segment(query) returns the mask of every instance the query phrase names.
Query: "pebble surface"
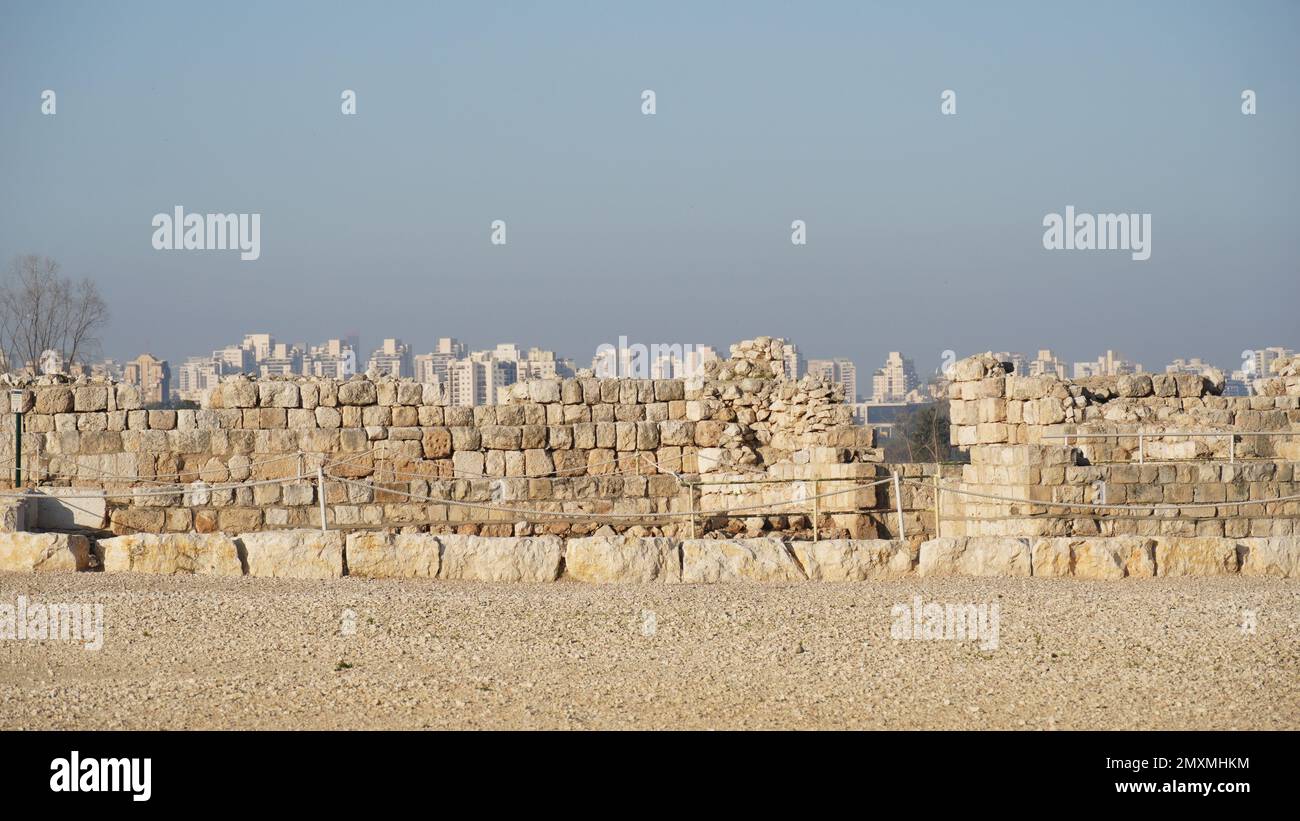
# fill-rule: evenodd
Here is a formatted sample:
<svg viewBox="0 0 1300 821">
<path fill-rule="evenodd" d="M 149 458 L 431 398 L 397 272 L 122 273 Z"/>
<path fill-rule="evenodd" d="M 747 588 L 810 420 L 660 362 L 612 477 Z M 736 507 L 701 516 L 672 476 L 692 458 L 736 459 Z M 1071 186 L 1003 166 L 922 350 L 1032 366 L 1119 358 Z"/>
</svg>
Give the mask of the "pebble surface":
<svg viewBox="0 0 1300 821">
<path fill-rule="evenodd" d="M 853 583 L 673 585 L 499 584 L 468 582 L 343 579 L 314 581 L 92 573 L 0 574 L 0 604 L 102 603 L 104 646 L 88 651 L 79 642 L 0 639 L 0 729 L 411 728 L 615 728 L 1174 729 L 1300 729 L 1300 585 L 1294 581 L 1256 578 L 1181 578 L 1091 582 L 1063 579 L 960 578 Z M 998 605 L 998 647 L 986 650 L 976 641 L 894 639 L 895 605 L 911 605 L 918 594 L 924 603 Z"/>
</svg>

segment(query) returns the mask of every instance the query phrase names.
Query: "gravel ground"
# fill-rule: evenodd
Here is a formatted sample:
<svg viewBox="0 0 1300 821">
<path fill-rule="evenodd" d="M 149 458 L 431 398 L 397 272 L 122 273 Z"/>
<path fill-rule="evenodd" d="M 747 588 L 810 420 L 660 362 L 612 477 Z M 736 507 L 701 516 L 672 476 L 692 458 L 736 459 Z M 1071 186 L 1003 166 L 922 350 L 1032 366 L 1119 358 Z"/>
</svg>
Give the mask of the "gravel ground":
<svg viewBox="0 0 1300 821">
<path fill-rule="evenodd" d="M 1300 728 L 1300 583 L 1242 577 L 1095 582 L 1053 579 L 939 579 L 851 584 L 665 586 L 340 580 L 326 582 L 105 574 L 0 574 L 0 605 L 70 602 L 103 604 L 104 642 L 98 652 L 64 641 L 0 640 L 0 728 L 65 728 Z M 982 650 L 978 642 L 891 639 L 892 607 L 920 594 L 926 602 L 999 604 L 998 648 Z"/>
</svg>

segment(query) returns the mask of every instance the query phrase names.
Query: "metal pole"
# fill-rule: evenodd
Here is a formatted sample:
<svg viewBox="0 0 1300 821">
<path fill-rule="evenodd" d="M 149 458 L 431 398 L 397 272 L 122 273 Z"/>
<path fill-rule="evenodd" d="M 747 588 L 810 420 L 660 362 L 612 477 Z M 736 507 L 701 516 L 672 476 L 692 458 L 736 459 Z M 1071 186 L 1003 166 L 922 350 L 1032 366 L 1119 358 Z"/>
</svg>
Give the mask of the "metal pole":
<svg viewBox="0 0 1300 821">
<path fill-rule="evenodd" d="M 1138 435 L 1139 451 L 1139 464 L 1144 463 L 1144 439 L 1143 435 L 1140 431 Z"/>
<path fill-rule="evenodd" d="M 1229 439 L 1230 463 L 1235 463 L 1235 435 L 1229 434 Z"/>
<path fill-rule="evenodd" d="M 23 416 L 21 409 L 14 411 L 15 434 L 14 438 L 15 456 L 14 488 L 19 489 L 22 485 L 22 450 Z"/>
<path fill-rule="evenodd" d="M 690 516 L 690 535 L 691 539 L 696 539 L 696 522 L 694 496 L 695 492 L 695 486 L 693 483 L 687 485 Z"/>
<path fill-rule="evenodd" d="M 934 476 L 934 500 L 935 538 L 942 538 L 941 527 L 942 516 L 941 501 L 941 481 L 939 473 L 940 466 L 936 464 L 936 472 Z"/>
<path fill-rule="evenodd" d="M 901 495 L 901 489 L 898 470 L 893 471 L 893 486 L 896 504 L 898 540 L 905 539 L 905 534 L 902 502 Z"/>
<path fill-rule="evenodd" d="M 813 516 L 813 542 L 819 541 L 820 496 L 820 487 L 818 479 L 814 479 Z"/>
<path fill-rule="evenodd" d="M 322 533 L 327 531 L 325 488 L 323 470 L 323 466 L 319 466 L 317 470 L 317 492 L 319 504 L 320 518 L 320 525 Z"/>
</svg>

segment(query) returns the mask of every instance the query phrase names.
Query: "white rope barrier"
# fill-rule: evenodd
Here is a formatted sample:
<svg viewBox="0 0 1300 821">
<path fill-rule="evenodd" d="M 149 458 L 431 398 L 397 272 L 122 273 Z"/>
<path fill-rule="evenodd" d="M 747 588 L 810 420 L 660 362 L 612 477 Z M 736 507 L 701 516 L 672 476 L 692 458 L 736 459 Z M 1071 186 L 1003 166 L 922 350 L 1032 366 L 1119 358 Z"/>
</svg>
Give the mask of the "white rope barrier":
<svg viewBox="0 0 1300 821">
<path fill-rule="evenodd" d="M 1024 505 L 1048 508 L 1054 507 L 1095 510 L 1173 510 L 1224 507 L 1295 501 L 1300 501 L 1300 495 L 1296 495 L 1264 499 L 1237 501 L 1194 503 L 1154 503 L 1121 505 L 1113 504 L 1063 502 L 1046 502 L 950 488 L 941 487 L 938 492 Z M 905 478 L 904 482 L 926 488 L 925 483 Z"/>
<path fill-rule="evenodd" d="M 652 513 L 601 513 L 550 511 L 527 508 L 504 507 L 499 505 L 442 499 L 390 488 L 377 487 L 371 482 L 365 482 L 327 475 L 325 479 L 349 485 L 368 488 L 383 493 L 392 493 L 417 501 L 442 505 L 525 515 L 557 516 L 572 518 L 606 519 L 708 517 L 759 510 L 764 510 L 809 502 L 813 500 L 845 494 L 893 481 L 889 478 L 865 484 L 856 484 L 850 488 L 827 492 L 788 502 L 769 503 L 714 510 L 687 511 Z"/>
</svg>

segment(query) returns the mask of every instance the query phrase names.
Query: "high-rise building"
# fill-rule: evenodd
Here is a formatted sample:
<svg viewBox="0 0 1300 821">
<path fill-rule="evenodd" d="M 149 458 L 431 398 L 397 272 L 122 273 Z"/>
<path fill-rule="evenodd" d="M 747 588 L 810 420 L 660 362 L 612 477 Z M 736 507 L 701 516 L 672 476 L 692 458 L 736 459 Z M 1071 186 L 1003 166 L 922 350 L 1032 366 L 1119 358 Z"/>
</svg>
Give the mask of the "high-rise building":
<svg viewBox="0 0 1300 821">
<path fill-rule="evenodd" d="M 1028 363 L 1028 375 L 1033 376 L 1050 376 L 1064 381 L 1067 373 L 1066 366 L 1050 349 L 1040 349 L 1037 353 L 1037 357 L 1032 361 Z"/>
<path fill-rule="evenodd" d="M 1247 371 L 1250 378 L 1257 379 L 1267 379 L 1272 377 L 1272 363 L 1276 360 L 1296 356 L 1295 351 L 1284 347 L 1275 346 L 1253 350 L 1250 357 L 1243 359 L 1243 370 Z"/>
<path fill-rule="evenodd" d="M 255 362 L 259 363 L 271 356 L 275 341 L 274 337 L 270 334 L 256 333 L 258 334 L 246 334 L 240 346 L 251 351 Z"/>
<path fill-rule="evenodd" d="M 273 343 L 266 355 L 258 360 L 258 372 L 262 378 L 295 376 L 301 374 L 303 370 L 303 353 L 301 345 L 292 345 L 285 343 Z"/>
<path fill-rule="evenodd" d="M 500 400 L 500 389 L 513 384 L 517 378 L 517 362 L 493 359 L 491 352 L 479 352 L 454 362 L 448 367 L 448 382 L 449 402 L 454 405 L 471 406 L 498 404 Z"/>
<path fill-rule="evenodd" d="M 399 339 L 393 338 L 384 339 L 382 346 L 373 353 L 367 365 L 367 371 L 374 370 L 398 378 L 410 378 L 414 376 L 414 365 L 410 348 Z"/>
<path fill-rule="evenodd" d="M 904 358 L 899 352 L 890 352 L 883 367 L 875 371 L 872 379 L 873 403 L 905 402 L 908 393 L 915 389 L 919 382 L 912 359 Z"/>
<path fill-rule="evenodd" d="M 1025 353 L 1005 351 L 1003 352 L 996 352 L 992 355 L 1000 362 L 1010 362 L 1013 368 L 1012 373 L 1018 376 L 1028 375 L 1029 371 L 1029 360 Z"/>
<path fill-rule="evenodd" d="M 1202 374 L 1213 367 L 1198 357 L 1193 357 L 1189 359 L 1177 358 L 1165 368 L 1165 373 L 1176 374 L 1180 373 L 1193 374 Z"/>
<path fill-rule="evenodd" d="M 329 339 L 324 344 L 311 347 L 302 359 L 302 374 L 309 376 L 344 379 L 348 378 L 357 372 L 357 353 L 350 341 L 343 339 Z"/>
<path fill-rule="evenodd" d="M 820 381 L 839 384 L 844 387 L 844 402 L 849 403 L 857 402 L 857 380 L 855 363 L 845 357 L 835 359 L 817 359 L 807 360 L 806 367 L 806 374 Z"/>
<path fill-rule="evenodd" d="M 253 348 L 240 345 L 233 345 L 212 351 L 212 358 L 221 363 L 224 373 L 252 373 L 256 371 L 257 365 L 257 358 Z"/>
<path fill-rule="evenodd" d="M 796 345 L 792 343 L 786 343 L 783 348 L 783 355 L 784 377 L 790 380 L 798 380 L 805 374 L 805 362 Z"/>
<path fill-rule="evenodd" d="M 176 398 L 187 401 L 200 402 L 204 394 L 219 384 L 222 373 L 222 364 L 213 357 L 199 357 L 189 357 L 178 369 L 176 384 Z"/>
<path fill-rule="evenodd" d="M 140 389 L 142 402 L 147 405 L 154 404 L 165 404 L 170 398 L 170 371 L 167 361 L 159 359 L 148 353 L 144 353 L 126 364 L 124 370 L 124 382 L 134 385 Z"/>
<path fill-rule="evenodd" d="M 1143 366 L 1139 363 L 1128 360 L 1121 354 L 1112 350 L 1108 350 L 1094 362 L 1074 362 L 1073 367 L 1073 379 L 1102 376 L 1117 376 L 1127 374 L 1144 372 Z"/>
<path fill-rule="evenodd" d="M 831 382 L 835 381 L 835 367 L 834 360 L 828 359 L 809 359 L 806 364 L 806 375 L 811 377 L 816 380 L 824 382 Z"/>
<path fill-rule="evenodd" d="M 449 385 L 450 381 L 449 370 L 450 364 L 466 356 L 466 346 L 454 338 L 439 338 L 435 350 L 430 353 L 414 357 L 415 378 L 421 382 Z"/>
</svg>

